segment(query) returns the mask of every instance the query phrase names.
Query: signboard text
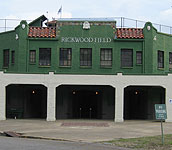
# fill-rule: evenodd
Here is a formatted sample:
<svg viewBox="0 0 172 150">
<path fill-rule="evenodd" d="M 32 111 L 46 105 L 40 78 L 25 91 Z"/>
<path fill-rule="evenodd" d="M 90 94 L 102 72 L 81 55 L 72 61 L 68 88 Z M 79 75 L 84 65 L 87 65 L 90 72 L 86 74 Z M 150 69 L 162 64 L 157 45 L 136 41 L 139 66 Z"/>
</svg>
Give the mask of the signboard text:
<svg viewBox="0 0 172 150">
<path fill-rule="evenodd" d="M 164 104 L 155 104 L 155 111 L 156 119 L 160 120 L 164 119 L 162 120 L 167 119 L 166 105 Z"/>
<path fill-rule="evenodd" d="M 108 43 L 112 41 L 113 40 L 109 37 L 93 37 L 95 38 L 91 37 L 62 37 L 61 40 L 61 42 L 70 43 Z"/>
</svg>

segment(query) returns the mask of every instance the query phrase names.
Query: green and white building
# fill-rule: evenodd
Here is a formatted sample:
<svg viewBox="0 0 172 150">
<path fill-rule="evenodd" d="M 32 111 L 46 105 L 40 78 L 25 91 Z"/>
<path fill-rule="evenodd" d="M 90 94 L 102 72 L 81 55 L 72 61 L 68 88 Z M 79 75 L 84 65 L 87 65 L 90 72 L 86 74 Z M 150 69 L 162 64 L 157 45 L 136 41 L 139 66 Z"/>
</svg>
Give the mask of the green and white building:
<svg viewBox="0 0 172 150">
<path fill-rule="evenodd" d="M 143 28 L 116 28 L 116 21 L 109 19 L 59 19 L 46 23 L 46 28 L 41 25 L 46 19 L 45 15 L 40 17 L 28 24 L 26 21 L 22 21 L 14 30 L 0 33 L 0 120 L 4 120 L 7 118 L 42 118 L 48 121 L 54 121 L 60 119 L 110 119 L 116 122 L 122 122 L 129 119 L 151 120 L 155 120 L 154 104 L 166 104 L 167 112 L 167 122 L 172 122 L 172 37 L 171 35 L 158 32 L 150 22 L 147 22 Z"/>
</svg>

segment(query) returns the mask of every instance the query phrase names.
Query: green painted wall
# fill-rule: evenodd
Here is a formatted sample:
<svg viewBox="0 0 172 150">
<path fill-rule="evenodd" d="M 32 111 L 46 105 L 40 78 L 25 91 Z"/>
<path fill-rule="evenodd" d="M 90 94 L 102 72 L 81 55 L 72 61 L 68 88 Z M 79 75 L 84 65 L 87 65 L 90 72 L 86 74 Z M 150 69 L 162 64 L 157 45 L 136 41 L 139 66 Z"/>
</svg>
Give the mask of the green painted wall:
<svg viewBox="0 0 172 150">
<path fill-rule="evenodd" d="M 169 70 L 169 52 L 172 52 L 172 36 L 170 35 L 159 33 L 154 28 L 153 37 L 157 40 L 153 40 L 153 64 L 154 64 L 153 68 L 153 72 L 156 74 L 164 74 L 170 72 L 171 74 L 172 70 Z M 164 51 L 164 68 L 162 69 L 158 69 L 157 65 L 158 51 L 159 50 Z"/>
<path fill-rule="evenodd" d="M 17 40 L 15 39 L 16 37 L 16 32 L 14 31 L 10 31 L 8 32 L 0 33 L 0 42 L 1 40 L 0 49 L 0 70 L 4 70 L 5 72 L 8 71 L 6 72 L 11 71 L 17 71 L 18 69 L 18 65 L 17 67 L 18 61 L 19 56 L 18 58 L 19 53 L 18 50 L 19 44 Z M 3 52 L 5 49 L 9 49 L 10 53 L 9 62 L 9 66 L 8 68 L 4 68 L 3 65 Z M 15 64 L 11 64 L 11 51 L 14 50 L 15 52 Z"/>
<path fill-rule="evenodd" d="M 55 73 L 70 74 L 115 74 L 118 72 L 122 72 L 125 74 L 129 73 L 130 74 L 140 74 L 144 71 L 142 65 L 136 65 L 136 51 L 142 51 L 143 49 L 143 42 L 141 39 L 140 41 L 130 40 L 131 41 L 126 40 L 122 41 L 123 40 L 115 40 L 114 37 L 114 29 L 109 25 L 110 26 L 105 25 L 99 26 L 93 26 L 88 30 L 83 30 L 81 25 L 77 25 L 73 26 L 71 25 L 61 26 L 57 42 L 57 40 L 52 41 L 48 40 L 29 40 L 29 49 L 32 50 L 36 50 L 36 57 L 37 59 L 36 64 L 28 64 L 28 71 L 33 73 L 35 72 L 39 73 L 40 72 L 45 73 L 50 71 L 54 71 Z M 128 68 L 122 69 L 120 65 L 120 61 L 121 49 L 124 48 L 129 48 L 133 49 L 133 60 L 134 60 L 133 64 L 134 64 L 132 68 Z M 39 64 L 39 48 L 51 48 L 52 50 L 52 63 L 50 67 L 40 67 Z M 72 48 L 72 63 L 71 67 L 65 67 L 59 66 L 59 54 L 60 48 Z M 102 48 L 112 48 L 112 67 L 102 68 L 100 65 L 100 49 Z M 83 37 L 100 38 L 104 37 L 107 38 L 111 38 L 111 42 L 107 43 L 105 42 L 99 43 L 101 42 L 62 42 L 62 39 L 68 37 L 78 37 L 76 38 Z M 90 67 L 81 67 L 80 64 L 80 48 L 92 48 L 92 66 Z"/>
<path fill-rule="evenodd" d="M 141 65 L 137 65 L 136 62 L 136 51 L 142 51 L 143 53 L 143 41 L 141 40 L 130 40 L 124 39 L 126 40 L 116 40 L 115 43 L 115 54 L 114 56 L 115 60 L 114 60 L 116 65 L 115 69 L 116 73 L 121 72 L 124 74 L 142 74 L 143 72 L 143 64 Z M 121 65 L 121 49 L 133 49 L 133 67 L 126 68 L 122 68 Z"/>
<path fill-rule="evenodd" d="M 57 63 L 58 54 L 57 53 L 57 41 L 45 40 L 29 40 L 28 43 L 29 41 L 29 46 L 27 55 L 28 59 L 28 60 L 27 64 L 28 68 L 27 72 L 36 73 L 47 73 L 51 71 L 52 72 L 54 72 L 57 68 L 58 64 Z M 45 67 L 39 66 L 39 48 L 51 48 L 51 66 L 47 66 Z M 29 61 L 29 50 L 36 50 L 36 63 L 34 64 L 30 64 Z"/>
<path fill-rule="evenodd" d="M 153 62 L 152 64 L 153 56 L 153 37 L 152 28 L 153 28 L 151 23 L 149 21 L 147 24 L 146 22 L 144 29 L 143 28 L 144 38 L 144 45 L 143 43 L 144 47 L 143 60 L 144 68 L 144 72 L 147 74 L 152 74 L 153 72 Z M 150 27 L 150 30 L 148 30 L 148 27 Z"/>
<path fill-rule="evenodd" d="M 27 36 L 28 32 L 28 25 L 26 21 L 21 21 L 20 25 L 17 29 L 19 37 L 18 42 L 19 42 L 18 53 L 18 59 L 19 57 L 18 61 L 17 66 L 18 64 L 18 71 L 21 72 L 26 72 L 27 70 L 27 64 L 26 66 L 28 59 L 27 60 L 28 46 Z M 22 28 L 22 25 L 25 25 L 25 28 Z"/>
<path fill-rule="evenodd" d="M 0 49 L 0 64 L 1 68 L 4 72 L 27 73 L 47 73 L 51 71 L 60 74 L 116 74 L 120 72 L 124 74 L 166 74 L 171 71 L 169 71 L 169 54 L 172 50 L 172 37 L 168 35 L 157 32 L 150 22 L 146 23 L 143 29 L 145 39 L 116 39 L 115 34 L 116 28 L 109 23 L 104 24 L 102 23 L 96 24 L 91 24 L 91 28 L 87 30 L 82 28 L 82 25 L 79 21 L 78 24 L 74 23 L 58 26 L 57 31 L 57 38 L 52 39 L 50 38 L 28 38 L 27 34 L 28 34 L 29 27 L 26 21 L 22 21 L 13 31 L 2 33 L 0 33 L 0 42 L 1 40 Z M 63 67 L 59 66 L 59 52 L 60 48 L 72 48 L 72 65 L 69 67 Z M 101 68 L 100 64 L 100 48 L 112 48 L 112 67 Z M 80 67 L 80 48 L 92 48 L 92 67 Z M 121 68 L 121 49 L 133 49 L 133 67 L 127 68 Z M 39 66 L 39 48 L 51 48 L 51 66 Z M 164 69 L 157 69 L 157 50 L 164 50 L 164 55 L 165 65 Z M 10 64 L 8 68 L 3 68 L 3 49 L 10 49 Z M 64 42 L 64 39 L 68 37 L 81 38 L 93 38 L 94 42 L 75 42 L 70 40 Z M 36 50 L 36 64 L 30 64 L 29 62 L 29 50 Z M 142 51 L 143 56 L 143 60 L 142 65 L 136 65 L 136 51 Z M 11 51 L 15 49 L 15 64 L 11 64 Z M 110 43 L 105 40 L 104 42 L 97 42 L 99 37 L 102 41 L 104 37 L 105 38 L 111 39 Z M 16 41 L 16 33 L 19 37 Z M 25 28 L 21 28 L 24 23 Z M 150 26 L 150 30 L 148 30 L 148 26 Z"/>
<path fill-rule="evenodd" d="M 145 69 L 145 73 L 160 74 L 164 74 L 171 73 L 172 71 L 172 70 L 169 70 L 169 52 L 172 52 L 172 36 L 170 35 L 158 32 L 157 31 L 152 25 L 149 21 L 148 24 L 147 22 L 144 29 L 145 43 Z M 164 51 L 164 68 L 158 68 L 158 50 Z M 150 30 L 147 29 L 148 26 L 150 26 Z"/>
</svg>

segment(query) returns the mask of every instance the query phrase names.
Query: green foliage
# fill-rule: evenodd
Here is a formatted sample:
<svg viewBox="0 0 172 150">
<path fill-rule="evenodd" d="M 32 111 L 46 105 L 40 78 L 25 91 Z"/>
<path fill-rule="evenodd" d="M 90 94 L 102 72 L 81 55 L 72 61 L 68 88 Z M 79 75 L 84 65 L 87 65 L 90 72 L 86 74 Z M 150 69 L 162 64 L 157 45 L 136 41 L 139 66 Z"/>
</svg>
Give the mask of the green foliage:
<svg viewBox="0 0 172 150">
<path fill-rule="evenodd" d="M 162 145 L 161 138 L 160 134 L 159 136 L 146 137 L 134 138 L 124 139 L 120 139 L 109 141 L 108 142 L 113 144 L 114 145 L 121 147 L 125 147 L 134 149 L 147 150 L 172 150 L 172 136 L 170 133 L 169 135 L 165 135 L 164 138 L 164 145 Z"/>
</svg>

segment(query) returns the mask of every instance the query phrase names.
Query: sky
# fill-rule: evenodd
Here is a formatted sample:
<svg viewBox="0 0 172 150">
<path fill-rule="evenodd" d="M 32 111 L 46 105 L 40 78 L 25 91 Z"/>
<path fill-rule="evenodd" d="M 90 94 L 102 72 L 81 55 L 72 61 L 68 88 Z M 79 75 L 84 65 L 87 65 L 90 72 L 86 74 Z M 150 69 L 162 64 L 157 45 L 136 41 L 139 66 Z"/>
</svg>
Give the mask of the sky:
<svg viewBox="0 0 172 150">
<path fill-rule="evenodd" d="M 122 17 L 145 21 L 149 21 L 155 23 L 172 26 L 172 0 L 0 0 L 0 19 L 14 19 L 33 20 L 40 16 L 44 14 L 50 21 L 53 18 L 59 18 L 58 11 L 62 5 L 62 18 L 97 18 L 101 17 L 105 18 L 112 17 Z M 0 21 L 0 27 L 2 24 Z"/>
</svg>

